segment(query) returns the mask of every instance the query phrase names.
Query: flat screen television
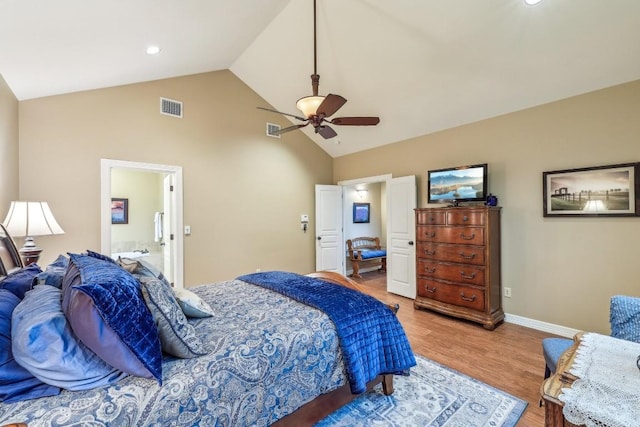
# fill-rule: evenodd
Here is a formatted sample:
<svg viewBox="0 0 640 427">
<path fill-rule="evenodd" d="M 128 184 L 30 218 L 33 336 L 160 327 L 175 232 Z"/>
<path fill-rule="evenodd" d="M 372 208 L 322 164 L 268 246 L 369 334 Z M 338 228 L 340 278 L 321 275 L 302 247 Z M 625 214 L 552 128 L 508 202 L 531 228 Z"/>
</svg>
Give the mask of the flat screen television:
<svg viewBox="0 0 640 427">
<path fill-rule="evenodd" d="M 453 203 L 455 206 L 461 202 L 477 202 L 486 200 L 488 179 L 488 164 L 483 164 L 468 165 L 428 171 L 428 203 Z"/>
</svg>

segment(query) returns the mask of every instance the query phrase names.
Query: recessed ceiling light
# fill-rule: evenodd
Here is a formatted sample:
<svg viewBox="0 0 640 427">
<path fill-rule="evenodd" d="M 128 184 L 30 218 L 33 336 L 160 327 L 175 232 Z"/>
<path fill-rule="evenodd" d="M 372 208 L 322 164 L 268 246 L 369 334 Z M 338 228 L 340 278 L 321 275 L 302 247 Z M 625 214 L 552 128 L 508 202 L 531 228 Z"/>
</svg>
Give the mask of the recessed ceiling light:
<svg viewBox="0 0 640 427">
<path fill-rule="evenodd" d="M 531 6 L 539 4 L 542 0 L 524 0 L 524 1 L 527 5 L 531 5 Z"/>
<path fill-rule="evenodd" d="M 154 55 L 158 54 L 161 50 L 159 47 L 154 45 L 155 46 L 151 46 L 147 47 L 146 52 L 146 53 L 150 55 Z"/>
</svg>

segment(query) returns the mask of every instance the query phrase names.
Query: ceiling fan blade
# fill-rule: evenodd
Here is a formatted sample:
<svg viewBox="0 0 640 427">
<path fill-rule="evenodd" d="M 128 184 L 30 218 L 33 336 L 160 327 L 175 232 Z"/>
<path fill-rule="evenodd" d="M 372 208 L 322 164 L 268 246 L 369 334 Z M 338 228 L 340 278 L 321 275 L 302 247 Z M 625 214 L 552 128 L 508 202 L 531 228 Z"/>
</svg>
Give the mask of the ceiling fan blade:
<svg viewBox="0 0 640 427">
<path fill-rule="evenodd" d="M 276 110 L 263 107 L 257 107 L 255 108 L 259 109 L 280 114 L 292 117 L 302 121 L 306 121 L 309 119 L 295 115 L 278 111 Z"/>
<path fill-rule="evenodd" d="M 343 106 L 347 101 L 346 99 L 339 95 L 332 94 L 328 94 L 318 108 L 316 114 L 320 115 L 321 114 L 327 117 L 331 116 Z"/>
<path fill-rule="evenodd" d="M 316 133 L 320 133 L 319 134 L 326 139 L 328 139 L 337 136 L 337 134 L 331 127 L 324 125 L 320 125 L 315 128 Z"/>
<path fill-rule="evenodd" d="M 278 131 L 278 135 L 295 130 L 299 129 L 308 125 L 310 123 L 306 122 L 308 123 L 298 125 L 294 125 L 286 128 L 281 129 Z"/>
<path fill-rule="evenodd" d="M 329 122 L 335 125 L 353 125 L 358 126 L 377 125 L 380 121 L 379 117 L 340 117 L 338 118 L 334 118 Z"/>
</svg>

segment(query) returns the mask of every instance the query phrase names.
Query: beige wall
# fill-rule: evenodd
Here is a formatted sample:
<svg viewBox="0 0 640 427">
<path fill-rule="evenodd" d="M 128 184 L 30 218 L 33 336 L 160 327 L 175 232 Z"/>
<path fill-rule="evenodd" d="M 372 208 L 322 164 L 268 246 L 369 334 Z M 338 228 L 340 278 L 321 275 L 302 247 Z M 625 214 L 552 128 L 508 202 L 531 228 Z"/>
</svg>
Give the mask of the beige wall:
<svg viewBox="0 0 640 427">
<path fill-rule="evenodd" d="M 309 214 L 314 229 L 314 184 L 332 183 L 332 159 L 300 132 L 288 134 L 286 138 L 276 139 L 265 136 L 265 123 L 269 121 L 285 126 L 289 123 L 278 115 L 257 110 L 256 106 L 268 105 L 228 70 L 158 81 L 37 99 L 20 102 L 20 197 L 47 200 L 66 234 L 38 238 L 38 244 L 44 248 L 43 265 L 60 253 L 100 248 L 100 158 L 106 158 L 184 167 L 184 223 L 191 226 L 192 234 L 185 237 L 185 286 L 228 279 L 256 270 L 280 269 L 304 273 L 315 270 L 315 233 L 302 233 L 299 223 L 300 214 Z M 158 114 L 160 96 L 184 102 L 184 119 L 179 119 Z"/>
<path fill-rule="evenodd" d="M 0 222 L 3 221 L 8 211 L 11 200 L 18 200 L 18 102 L 11 90 L 10 90 L 1 74 L 0 76 Z"/>
<path fill-rule="evenodd" d="M 608 313 L 610 296 L 617 294 L 640 295 L 640 280 L 638 273 L 640 230 L 640 218 L 542 218 L 542 171 L 556 170 L 640 161 L 640 80 L 630 83 L 464 126 L 343 157 L 334 160 L 334 181 L 346 180 L 391 173 L 396 177 L 415 174 L 418 178 L 418 206 L 428 207 L 425 198 L 425 174 L 427 170 L 452 166 L 485 162 L 489 162 L 489 191 L 497 195 L 502 208 L 502 264 L 503 286 L 512 288 L 512 299 L 502 298 L 506 313 L 577 329 L 609 333 Z"/>
</svg>

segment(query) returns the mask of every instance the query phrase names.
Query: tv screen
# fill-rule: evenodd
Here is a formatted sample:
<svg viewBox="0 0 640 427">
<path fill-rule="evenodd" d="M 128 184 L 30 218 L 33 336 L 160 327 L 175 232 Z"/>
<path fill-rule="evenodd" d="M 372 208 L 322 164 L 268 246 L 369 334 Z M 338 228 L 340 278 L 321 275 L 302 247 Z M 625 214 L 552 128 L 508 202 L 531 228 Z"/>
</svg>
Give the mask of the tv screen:
<svg viewBox="0 0 640 427">
<path fill-rule="evenodd" d="M 486 163 L 473 165 L 448 168 L 428 171 L 428 203 L 469 202 L 485 201 L 487 194 L 487 178 L 488 166 Z"/>
</svg>

